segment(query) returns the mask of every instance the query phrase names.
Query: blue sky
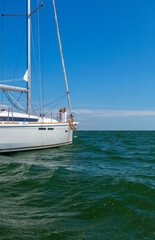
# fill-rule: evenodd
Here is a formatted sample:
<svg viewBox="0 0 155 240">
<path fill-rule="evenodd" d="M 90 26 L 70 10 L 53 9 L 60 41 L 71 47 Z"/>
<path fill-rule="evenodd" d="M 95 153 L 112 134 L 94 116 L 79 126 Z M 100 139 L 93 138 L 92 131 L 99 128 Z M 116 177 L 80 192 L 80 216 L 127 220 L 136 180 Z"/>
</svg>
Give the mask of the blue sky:
<svg viewBox="0 0 155 240">
<path fill-rule="evenodd" d="M 77 1 L 69 0 L 55 0 L 65 63 L 68 79 L 71 100 L 73 111 L 76 112 L 76 120 L 80 121 L 79 129 L 116 130 L 128 130 L 155 129 L 155 24 L 155 1 L 151 0 L 95 0 L 81 0 Z M 47 103 L 64 95 L 65 90 L 57 40 L 52 4 L 52 0 L 45 0 L 43 10 L 40 11 L 40 46 L 42 46 L 42 32 L 43 34 L 44 49 L 40 51 L 41 59 L 43 54 L 44 84 L 44 102 Z M 22 38 L 25 26 L 25 18 L 16 18 L 4 17 L 4 80 L 12 79 L 15 70 Z M 32 100 L 35 107 L 39 105 L 38 63 L 38 59 L 37 20 L 37 12 L 32 18 L 32 27 L 33 43 L 35 51 L 35 58 L 32 46 Z M 25 0 L 1 0 L 1 9 L 6 7 L 6 13 L 24 13 L 25 9 Z M 25 37 L 24 37 L 16 73 L 16 78 L 20 78 L 24 75 L 26 67 L 25 46 Z M 37 0 L 32 0 L 32 9 L 35 9 L 37 5 Z M 24 87 L 24 83 L 14 83 L 15 85 L 20 84 Z M 66 102 L 61 102 L 64 107 Z M 42 23 L 42 13 L 44 18 Z"/>
</svg>

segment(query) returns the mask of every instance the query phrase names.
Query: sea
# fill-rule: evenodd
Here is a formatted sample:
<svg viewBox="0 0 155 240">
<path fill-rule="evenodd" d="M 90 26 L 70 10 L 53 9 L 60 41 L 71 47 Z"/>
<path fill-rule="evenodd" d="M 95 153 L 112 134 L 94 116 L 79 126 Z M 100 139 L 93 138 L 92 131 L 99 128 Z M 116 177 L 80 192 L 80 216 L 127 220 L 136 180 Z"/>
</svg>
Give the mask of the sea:
<svg viewBox="0 0 155 240">
<path fill-rule="evenodd" d="M 70 145 L 52 149 L 24 152 L 0 155 L 0 240 L 110 240 L 155 240 L 155 131 L 76 131 L 74 134 L 74 143 Z"/>
</svg>

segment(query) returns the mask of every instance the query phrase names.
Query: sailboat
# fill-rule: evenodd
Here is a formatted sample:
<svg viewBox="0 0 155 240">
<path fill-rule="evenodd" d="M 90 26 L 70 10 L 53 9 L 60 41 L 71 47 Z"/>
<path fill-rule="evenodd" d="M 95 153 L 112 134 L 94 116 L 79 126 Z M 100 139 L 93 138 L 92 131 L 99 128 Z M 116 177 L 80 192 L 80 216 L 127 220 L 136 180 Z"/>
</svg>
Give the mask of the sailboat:
<svg viewBox="0 0 155 240">
<path fill-rule="evenodd" d="M 23 151 L 56 147 L 64 145 L 71 144 L 73 140 L 73 131 L 70 126 L 68 122 L 61 122 L 55 119 L 45 117 L 43 113 L 38 116 L 32 114 L 31 111 L 32 106 L 31 101 L 31 16 L 37 11 L 44 6 L 41 4 L 37 9 L 31 12 L 31 1 L 27 0 L 27 11 L 26 15 L 10 15 L 3 13 L 1 17 L 8 16 L 25 16 L 27 19 L 27 69 L 24 78 L 27 82 L 27 88 L 18 87 L 0 84 L 0 90 L 4 92 L 7 97 L 15 104 L 20 107 L 19 103 L 11 96 L 10 92 L 20 92 L 26 94 L 27 104 L 26 103 L 27 109 L 23 112 L 15 112 L 13 107 L 7 106 L 1 106 L 0 113 L 0 153 Z M 57 34 L 62 65 L 67 97 L 70 113 L 72 116 L 72 112 L 70 99 L 67 80 L 64 62 L 63 57 L 59 31 L 56 10 L 55 6 L 55 2 L 56 1 L 52 0 L 54 12 Z M 75 125 L 79 123 L 74 122 Z"/>
</svg>

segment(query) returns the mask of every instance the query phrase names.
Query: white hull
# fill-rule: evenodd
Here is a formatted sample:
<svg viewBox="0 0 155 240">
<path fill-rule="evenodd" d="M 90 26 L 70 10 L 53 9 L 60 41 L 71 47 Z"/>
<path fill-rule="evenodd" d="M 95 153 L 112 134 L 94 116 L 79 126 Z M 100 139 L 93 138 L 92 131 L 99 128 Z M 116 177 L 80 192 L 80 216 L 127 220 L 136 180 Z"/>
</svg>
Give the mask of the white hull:
<svg viewBox="0 0 155 240">
<path fill-rule="evenodd" d="M 0 153 L 12 152 L 39 149 L 50 148 L 64 145 L 72 143 L 73 133 L 68 123 L 1 123 L 0 126 Z"/>
</svg>

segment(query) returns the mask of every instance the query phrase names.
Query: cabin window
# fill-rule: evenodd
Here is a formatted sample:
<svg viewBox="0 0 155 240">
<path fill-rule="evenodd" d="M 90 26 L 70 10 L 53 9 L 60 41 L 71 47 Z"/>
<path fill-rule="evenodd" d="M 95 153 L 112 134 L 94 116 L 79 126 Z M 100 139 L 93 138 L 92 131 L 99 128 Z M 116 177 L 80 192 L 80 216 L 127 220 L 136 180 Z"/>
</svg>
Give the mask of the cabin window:
<svg viewBox="0 0 155 240">
<path fill-rule="evenodd" d="M 54 128 L 48 128 L 48 130 L 54 130 Z"/>
</svg>

